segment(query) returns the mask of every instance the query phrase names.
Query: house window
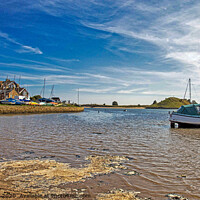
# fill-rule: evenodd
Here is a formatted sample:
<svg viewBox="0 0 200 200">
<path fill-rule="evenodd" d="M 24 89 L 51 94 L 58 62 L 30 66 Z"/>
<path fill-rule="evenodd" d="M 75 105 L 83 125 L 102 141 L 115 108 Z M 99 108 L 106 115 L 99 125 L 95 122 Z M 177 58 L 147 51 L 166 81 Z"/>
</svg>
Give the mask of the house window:
<svg viewBox="0 0 200 200">
<path fill-rule="evenodd" d="M 23 96 L 26 96 L 27 94 L 27 92 L 25 91 L 23 91 Z"/>
</svg>

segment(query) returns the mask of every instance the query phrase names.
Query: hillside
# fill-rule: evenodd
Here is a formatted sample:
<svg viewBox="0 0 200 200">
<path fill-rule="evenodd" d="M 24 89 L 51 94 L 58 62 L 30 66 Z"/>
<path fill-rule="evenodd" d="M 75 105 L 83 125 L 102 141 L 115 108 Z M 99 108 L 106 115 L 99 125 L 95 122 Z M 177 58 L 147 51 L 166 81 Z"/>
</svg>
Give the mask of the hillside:
<svg viewBox="0 0 200 200">
<path fill-rule="evenodd" d="M 161 102 L 153 104 L 147 107 L 148 108 L 178 108 L 182 106 L 182 105 L 186 105 L 190 104 L 188 100 L 184 99 L 180 99 L 175 97 L 168 97 L 170 98 L 166 98 L 166 99 L 161 101 Z"/>
</svg>

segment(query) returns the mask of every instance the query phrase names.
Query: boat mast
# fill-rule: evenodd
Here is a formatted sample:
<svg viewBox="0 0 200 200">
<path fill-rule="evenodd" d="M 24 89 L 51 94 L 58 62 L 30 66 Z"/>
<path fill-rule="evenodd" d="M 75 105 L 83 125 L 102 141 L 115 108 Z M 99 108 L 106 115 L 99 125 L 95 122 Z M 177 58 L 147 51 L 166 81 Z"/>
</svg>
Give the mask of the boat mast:
<svg viewBox="0 0 200 200">
<path fill-rule="evenodd" d="M 45 79 L 44 77 L 44 81 L 43 92 L 43 97 L 44 99 L 45 91 Z"/>
<path fill-rule="evenodd" d="M 188 82 L 186 88 L 185 93 L 183 98 L 184 100 L 187 92 L 188 86 L 188 84 L 189 84 Z"/>
<path fill-rule="evenodd" d="M 191 98 L 191 79 L 189 77 L 189 92 L 190 102 L 190 104 L 192 99 Z"/>
<path fill-rule="evenodd" d="M 79 87 L 78 89 L 78 106 L 79 104 Z"/>
<path fill-rule="evenodd" d="M 189 88 L 189 100 L 191 104 L 191 81 L 190 77 L 186 88 L 186 90 L 184 96 L 185 97 L 183 98 L 184 100 L 187 92 L 188 86 Z"/>
<path fill-rule="evenodd" d="M 20 94 L 19 95 L 20 92 L 20 87 L 21 75 L 19 77 L 19 81 L 18 92 L 19 96 Z"/>
<path fill-rule="evenodd" d="M 6 101 L 6 81 L 4 85 L 3 84 L 4 94 L 4 98 Z"/>
<path fill-rule="evenodd" d="M 54 86 L 53 84 L 52 89 L 50 94 L 50 98 L 51 98 L 55 95 L 53 93 L 54 91 Z"/>
</svg>

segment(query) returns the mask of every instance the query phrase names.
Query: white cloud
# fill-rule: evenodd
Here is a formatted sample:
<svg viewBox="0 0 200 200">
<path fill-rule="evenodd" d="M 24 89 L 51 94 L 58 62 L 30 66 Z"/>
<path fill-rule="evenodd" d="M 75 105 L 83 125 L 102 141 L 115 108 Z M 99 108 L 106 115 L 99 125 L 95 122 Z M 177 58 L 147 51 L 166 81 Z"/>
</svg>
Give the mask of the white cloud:
<svg viewBox="0 0 200 200">
<path fill-rule="evenodd" d="M 0 37 L 6 40 L 6 41 L 15 45 L 18 47 L 20 47 L 16 49 L 17 52 L 22 53 L 30 53 L 39 54 L 43 54 L 43 53 L 38 47 L 34 48 L 30 46 L 24 45 L 11 38 L 9 35 L 0 31 Z"/>
<path fill-rule="evenodd" d="M 20 63 L 9 63 L 1 62 L 0 65 L 3 66 L 7 66 L 15 68 L 18 68 L 31 69 L 39 71 L 43 71 L 56 72 L 63 72 L 64 70 L 58 68 L 46 67 L 45 67 L 41 65 L 24 64 Z"/>
<path fill-rule="evenodd" d="M 29 10 L 38 9 L 51 15 L 56 16 L 72 16 L 74 23 L 82 24 L 84 26 L 96 30 L 95 34 L 88 35 L 95 38 L 105 39 L 105 49 L 113 52 L 120 56 L 129 53 L 135 55 L 142 54 L 143 57 L 156 58 L 148 65 L 141 60 L 141 65 L 136 64 L 132 66 L 123 63 L 123 59 L 119 66 L 109 67 L 102 66 L 94 69 L 90 65 L 85 73 L 80 71 L 77 75 L 72 69 L 71 75 L 48 76 L 49 82 L 56 83 L 84 85 L 88 85 L 88 87 L 79 89 L 83 92 L 98 93 L 134 94 L 134 93 L 152 96 L 159 95 L 167 95 L 178 94 L 182 96 L 183 89 L 188 78 L 192 77 L 193 82 L 198 83 L 200 74 L 200 58 L 199 54 L 200 50 L 200 14 L 199 10 L 200 4 L 198 1 L 172 1 L 168 0 L 162 1 L 158 1 L 154 4 L 150 1 L 125 0 L 113 1 L 84 0 L 80 1 L 64 0 L 36 0 L 34 4 L 27 3 Z M 19 46 L 18 52 L 30 52 L 38 54 L 42 53 L 40 49 L 27 46 L 17 42 L 6 34 L 0 32 L 0 36 L 9 42 Z M 46 57 L 51 60 L 64 63 L 79 62 L 79 59 L 65 59 Z"/>
<path fill-rule="evenodd" d="M 180 52 L 172 52 L 167 54 L 166 57 L 167 58 L 172 58 L 172 59 L 180 61 L 180 62 L 196 66 L 200 66 L 200 56 L 199 52 L 193 51 L 189 51 L 183 52 L 184 51 Z"/>
<path fill-rule="evenodd" d="M 117 89 L 115 87 L 111 87 L 109 88 L 81 88 L 78 90 L 82 92 L 97 93 L 106 93 L 113 92 L 113 90 Z"/>
<path fill-rule="evenodd" d="M 113 78 L 106 76 L 98 74 L 84 73 L 82 73 L 82 75 L 86 75 L 87 76 L 96 78 L 101 79 L 105 79 L 109 80 Z"/>
<path fill-rule="evenodd" d="M 38 47 L 34 48 L 29 46 L 24 45 L 20 46 L 23 47 L 21 49 L 17 50 L 17 52 L 22 53 L 27 53 L 31 52 L 37 54 L 43 54 L 43 53 Z"/>
<path fill-rule="evenodd" d="M 64 63 L 62 62 L 67 63 L 76 62 L 80 62 L 80 60 L 78 59 L 64 59 L 52 57 L 47 57 L 48 59 L 60 62 Z"/>
<path fill-rule="evenodd" d="M 198 58 L 196 63 L 193 55 L 199 54 L 200 47 L 199 43 L 200 27 L 200 15 L 199 8 L 200 4 L 199 2 L 188 4 L 185 2 L 174 2 L 165 1 L 166 4 L 159 3 L 153 7 L 146 2 L 142 3 L 136 1 L 132 3 L 129 0 L 128 2 L 120 1 L 123 6 L 124 11 L 129 8 L 132 9 L 132 12 L 126 12 L 126 14 L 116 15 L 111 19 L 103 22 L 99 21 L 93 22 L 89 20 L 82 20 L 82 24 L 90 28 L 107 32 L 113 34 L 117 34 L 126 39 L 120 39 L 125 44 L 121 44 L 116 40 L 112 40 L 112 46 L 116 46 L 120 51 L 125 51 L 131 53 L 141 53 L 135 50 L 135 45 L 133 41 L 136 39 L 141 40 L 150 44 L 155 45 L 158 47 L 156 54 L 161 56 L 159 61 L 162 62 L 166 58 L 186 64 L 181 67 L 183 70 L 189 66 L 187 65 L 192 63 L 193 67 L 199 67 Z M 179 57 L 178 54 L 183 54 L 183 58 L 187 52 L 187 59 L 180 59 L 180 55 Z M 134 10 L 137 12 L 138 16 L 134 15 Z M 177 9 L 174 9 L 175 5 Z M 147 54 L 150 52 L 146 52 Z"/>
<path fill-rule="evenodd" d="M 117 93 L 122 94 L 131 94 L 140 92 L 148 88 L 138 88 L 136 89 L 122 90 L 117 91 Z"/>
<path fill-rule="evenodd" d="M 167 96 L 165 97 L 179 96 L 181 98 L 183 98 L 183 91 L 173 92 L 175 91 L 170 91 L 164 90 L 166 91 L 160 90 L 146 90 L 148 91 L 144 91 L 139 94 L 142 94 L 151 96 L 155 95 L 153 96 Z"/>
</svg>

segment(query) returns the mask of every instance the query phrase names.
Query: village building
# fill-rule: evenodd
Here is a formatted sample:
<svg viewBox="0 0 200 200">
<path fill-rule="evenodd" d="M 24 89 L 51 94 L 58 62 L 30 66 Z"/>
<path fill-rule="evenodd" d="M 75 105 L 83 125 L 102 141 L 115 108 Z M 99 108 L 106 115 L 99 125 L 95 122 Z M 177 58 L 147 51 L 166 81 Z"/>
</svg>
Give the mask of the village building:
<svg viewBox="0 0 200 200">
<path fill-rule="evenodd" d="M 22 97 L 24 98 L 28 98 L 29 93 L 28 92 L 25 88 L 20 87 L 15 81 L 11 81 L 10 79 L 6 79 L 5 81 L 0 81 L 0 100 L 4 100 L 8 98 L 14 98 L 18 97 L 18 98 Z"/>
</svg>

